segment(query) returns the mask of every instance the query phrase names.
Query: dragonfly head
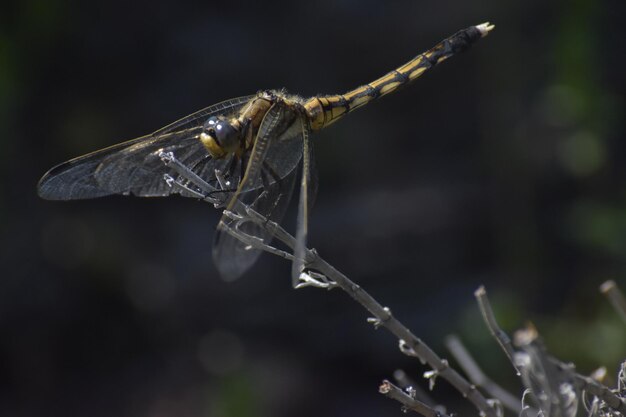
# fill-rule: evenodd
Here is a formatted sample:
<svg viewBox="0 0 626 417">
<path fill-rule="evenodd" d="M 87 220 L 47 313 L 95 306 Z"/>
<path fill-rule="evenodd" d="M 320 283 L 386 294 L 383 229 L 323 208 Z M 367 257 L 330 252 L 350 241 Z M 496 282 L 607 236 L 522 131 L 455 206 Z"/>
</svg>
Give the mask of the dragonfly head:
<svg viewBox="0 0 626 417">
<path fill-rule="evenodd" d="M 221 158 L 237 150 L 240 144 L 240 131 L 233 123 L 219 116 L 212 116 L 204 124 L 202 133 L 200 135 L 200 139 L 203 144 L 212 157 L 217 158 Z"/>
</svg>

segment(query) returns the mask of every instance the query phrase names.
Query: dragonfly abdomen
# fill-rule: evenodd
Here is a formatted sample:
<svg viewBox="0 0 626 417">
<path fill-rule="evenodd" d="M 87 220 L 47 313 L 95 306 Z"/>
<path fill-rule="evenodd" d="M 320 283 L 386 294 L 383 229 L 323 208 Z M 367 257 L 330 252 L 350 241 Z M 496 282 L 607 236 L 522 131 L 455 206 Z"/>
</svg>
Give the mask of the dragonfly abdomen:
<svg viewBox="0 0 626 417">
<path fill-rule="evenodd" d="M 494 27 L 487 23 L 470 27 L 460 31 L 436 45 L 429 50 L 417 56 L 405 64 L 377 79 L 367 84 L 340 95 L 322 96 L 313 97 L 306 101 L 304 106 L 308 114 L 312 130 L 318 130 L 335 122 L 348 113 L 364 105 L 377 98 L 393 92 L 417 78 L 446 59 L 467 49 L 479 39 L 487 34 Z"/>
</svg>

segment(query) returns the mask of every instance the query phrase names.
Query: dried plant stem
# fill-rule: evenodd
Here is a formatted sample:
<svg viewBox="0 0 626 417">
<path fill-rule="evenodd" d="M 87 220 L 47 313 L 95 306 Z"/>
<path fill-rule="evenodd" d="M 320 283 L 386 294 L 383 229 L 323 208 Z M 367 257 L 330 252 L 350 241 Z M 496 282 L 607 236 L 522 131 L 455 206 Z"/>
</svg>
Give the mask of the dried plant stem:
<svg viewBox="0 0 626 417">
<path fill-rule="evenodd" d="M 499 327 L 487 296 L 484 286 L 480 286 L 475 292 L 475 296 L 479 305 L 480 311 L 487 326 L 493 337 L 494 337 L 505 353 L 518 374 L 520 373 L 514 361 L 514 350 L 510 339 L 506 333 Z"/>
<path fill-rule="evenodd" d="M 404 409 L 414 411 L 426 417 L 451 417 L 446 414 L 437 410 L 414 398 L 398 387 L 385 379 L 379 387 L 379 392 L 390 398 L 391 398 L 399 402 L 403 405 Z"/>
<path fill-rule="evenodd" d="M 613 280 L 610 280 L 605 282 L 600 286 L 600 290 L 609 300 L 614 308 L 618 313 L 622 319 L 626 322 L 626 298 L 619 288 Z"/>
<path fill-rule="evenodd" d="M 480 392 L 454 369 L 450 368 L 447 361 L 441 358 L 429 347 L 417 337 L 405 326 L 393 316 L 390 310 L 379 303 L 367 292 L 336 269 L 319 256 L 315 250 L 307 249 L 305 253 L 306 261 L 306 268 L 310 271 L 309 275 L 305 274 L 307 281 L 301 286 L 315 285 L 330 289 L 340 287 L 352 298 L 360 304 L 374 316 L 370 321 L 377 327 L 384 327 L 400 340 L 400 350 L 407 355 L 416 357 L 421 361 L 428 364 L 434 371 L 434 376 L 440 376 L 451 384 L 478 409 L 481 414 L 486 417 L 498 417 L 497 412 Z M 247 239 L 241 231 L 241 225 L 246 222 L 253 222 L 258 226 L 263 228 L 293 251 L 295 247 L 295 238 L 287 232 L 279 225 L 264 218 L 247 206 L 239 206 L 234 213 L 224 212 L 230 217 L 237 221 L 229 233 L 254 248 L 276 254 L 276 249 L 257 239 Z M 318 276 L 322 277 L 323 283 L 317 280 Z"/>
<path fill-rule="evenodd" d="M 543 362 L 543 368 L 552 392 L 558 393 L 558 386 L 554 381 L 559 380 L 553 373 L 558 372 L 566 372 L 573 380 L 577 389 L 585 391 L 601 399 L 609 406 L 623 415 L 626 415 L 626 399 L 622 399 L 609 388 L 592 378 L 577 373 L 572 365 L 566 364 L 548 355 L 544 347 L 537 342 L 538 336 L 536 329 L 530 328 L 516 333 L 516 345 L 520 346 L 528 353 L 534 356 L 536 360 Z M 475 293 L 477 299 L 486 324 L 492 334 L 509 357 L 513 358 L 515 353 L 510 338 L 498 326 L 487 296 L 486 290 L 481 286 Z"/>
<path fill-rule="evenodd" d="M 486 376 L 457 336 L 451 335 L 445 339 L 445 345 L 452 354 L 471 382 L 485 390 L 489 394 L 500 401 L 504 407 L 518 414 L 522 411 L 522 407 L 520 399 L 504 389 Z"/>
<path fill-rule="evenodd" d="M 573 379 L 578 389 L 583 390 L 594 396 L 595 396 L 602 400 L 610 407 L 624 415 L 626 415 L 626 399 L 620 397 L 609 388 L 590 377 L 579 374 L 574 370 L 573 366 L 559 361 L 556 359 L 551 357 L 550 359 L 555 366 L 560 370 L 568 373 Z"/>
<path fill-rule="evenodd" d="M 465 397 L 474 404 L 481 413 L 489 417 L 496 417 L 496 412 L 481 393 L 455 370 L 449 367 L 448 362 L 437 355 L 433 350 L 417 337 L 405 326 L 393 316 L 390 310 L 379 303 L 367 292 L 317 255 L 316 251 L 310 251 L 311 261 L 307 263 L 308 268 L 319 272 L 332 281 L 366 309 L 375 317 L 374 322 L 376 326 L 384 327 L 400 340 L 401 351 L 406 354 L 416 357 L 430 366 L 441 377 L 450 383 Z"/>
<path fill-rule="evenodd" d="M 401 369 L 394 370 L 393 376 L 398 386 L 403 389 L 411 389 L 414 398 L 439 411 L 446 412 L 446 407 L 441 404 L 437 404 L 431 396 L 414 381 L 405 371 Z"/>
</svg>

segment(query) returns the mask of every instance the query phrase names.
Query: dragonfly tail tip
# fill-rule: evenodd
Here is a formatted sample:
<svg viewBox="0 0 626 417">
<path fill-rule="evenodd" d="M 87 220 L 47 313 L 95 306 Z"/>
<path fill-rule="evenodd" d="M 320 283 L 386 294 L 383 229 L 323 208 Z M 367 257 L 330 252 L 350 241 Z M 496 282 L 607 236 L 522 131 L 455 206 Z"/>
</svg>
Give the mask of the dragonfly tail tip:
<svg viewBox="0 0 626 417">
<path fill-rule="evenodd" d="M 495 25 L 494 25 L 489 22 L 486 22 L 475 26 L 480 32 L 482 36 L 483 37 L 487 36 L 491 30 L 492 31 L 495 27 Z"/>
</svg>

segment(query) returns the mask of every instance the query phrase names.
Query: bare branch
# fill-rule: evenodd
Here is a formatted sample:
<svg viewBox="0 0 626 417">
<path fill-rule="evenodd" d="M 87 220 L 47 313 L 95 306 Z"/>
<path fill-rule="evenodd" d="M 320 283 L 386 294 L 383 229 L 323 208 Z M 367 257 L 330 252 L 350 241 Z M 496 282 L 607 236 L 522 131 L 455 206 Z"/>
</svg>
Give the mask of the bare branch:
<svg viewBox="0 0 626 417">
<path fill-rule="evenodd" d="M 389 380 L 384 380 L 378 389 L 380 393 L 401 403 L 404 410 L 410 410 L 418 413 L 426 417 L 451 417 L 446 414 L 433 408 L 422 402 L 414 398 L 403 390 L 393 384 Z"/>
<path fill-rule="evenodd" d="M 545 416 L 560 417 L 573 417 L 576 413 L 578 396 L 573 385 L 570 377 L 559 370 L 548 354 L 534 326 L 531 325 L 527 328 L 516 332 L 514 336 L 515 345 L 526 355 L 527 359 L 521 368 L 521 377 L 526 387 L 531 388 L 533 397 L 538 403 L 539 407 Z"/>
<path fill-rule="evenodd" d="M 613 280 L 610 280 L 605 282 L 600 286 L 600 290 L 609 300 L 614 308 L 618 313 L 622 319 L 626 322 L 626 298 L 619 288 Z"/>
<path fill-rule="evenodd" d="M 370 312 L 374 317 L 372 321 L 376 327 L 384 327 L 400 340 L 401 350 L 408 355 L 417 357 L 421 362 L 426 363 L 434 369 L 434 375 L 439 376 L 448 381 L 486 417 L 498 417 L 496 410 L 479 391 L 455 370 L 449 367 L 447 361 L 439 357 L 434 351 L 418 338 L 405 326 L 393 316 L 390 310 L 379 303 L 368 293 L 337 270 L 320 257 L 315 250 L 306 249 L 306 268 L 323 275 L 332 283 L 328 288 L 339 287 Z M 267 230 L 293 251 L 296 240 L 279 225 L 264 218 L 249 207 L 237 208 L 237 214 L 243 217 L 244 221 L 250 221 Z M 267 250 L 267 246 L 259 243 L 256 239 L 247 239 L 238 233 L 233 235 L 256 249 Z"/>
<path fill-rule="evenodd" d="M 475 387 L 466 380 L 456 371 L 448 366 L 448 362 L 440 357 L 391 314 L 390 310 L 379 303 L 364 290 L 321 258 L 315 250 L 305 249 L 305 273 L 300 276 L 306 278 L 306 284 L 331 289 L 338 286 L 369 311 L 374 317 L 372 321 L 376 327 L 384 327 L 400 340 L 401 349 L 405 354 L 416 357 L 424 363 L 428 363 L 433 370 L 432 377 L 440 376 L 451 383 L 462 395 L 471 401 L 484 417 L 499 417 L 499 413 Z M 265 218 L 248 205 L 236 200 L 231 208 L 224 213 L 234 222 L 234 226 L 222 225 L 227 232 L 251 248 L 261 250 L 291 260 L 296 244 L 295 238 L 284 230 L 280 225 Z M 194 193 L 205 195 L 205 200 L 218 207 L 222 206 L 222 201 L 217 201 L 209 196 L 214 188 L 197 175 L 190 174 L 188 169 L 171 154 L 161 155 L 166 164 L 176 167 L 177 171 L 198 188 Z M 269 246 L 257 237 L 246 234 L 241 226 L 247 222 L 252 222 L 288 247 L 291 253 Z M 168 181 L 171 186 L 180 186 L 184 192 L 188 187 Z M 220 178 L 221 173 L 216 171 L 216 178 Z"/>
<path fill-rule="evenodd" d="M 369 320 L 376 328 L 383 327 L 399 339 L 400 350 L 407 355 L 415 357 L 433 369 L 424 374 L 432 383 L 439 375 L 452 385 L 479 410 L 482 417 L 502 417 L 501 403 L 515 411 L 520 411 L 519 403 L 509 394 L 487 378 L 459 342 L 450 348 L 475 384 L 483 387 L 498 400 L 488 400 L 471 384 L 398 320 L 394 317 L 389 308 L 383 306 L 364 290 L 321 258 L 314 249 L 306 249 L 304 255 L 304 265 L 297 288 L 308 286 L 330 289 L 340 287 L 374 316 Z M 556 417 L 570 417 L 575 416 L 578 396 L 576 390 L 591 394 L 622 415 L 626 415 L 626 403 L 613 391 L 591 378 L 577 374 L 572 366 L 564 364 L 549 356 L 532 331 L 521 332 L 519 357 L 527 361 L 520 365 L 522 374 L 514 361 L 515 352 L 508 336 L 498 325 L 483 286 L 474 292 L 484 320 L 488 328 L 530 390 L 525 391 L 529 396 L 533 396 L 544 409 L 535 414 Z M 290 260 L 294 259 L 295 238 L 284 230 L 280 225 L 265 218 L 253 209 L 254 203 L 246 205 L 237 199 L 224 213 L 232 222 L 222 225 L 227 232 L 250 247 Z M 221 190 L 209 184 L 177 160 L 173 154 L 161 152 L 160 156 L 165 164 L 171 167 L 188 181 L 182 181 L 166 175 L 163 180 L 182 194 L 201 198 L 220 209 L 231 199 L 220 172 L 214 171 Z M 445 413 L 415 399 L 415 390 L 407 393 L 385 380 L 380 388 L 380 392 L 401 402 L 407 410 L 413 410 L 427 417 L 448 417 Z M 626 300 L 613 281 L 607 281 L 601 288 L 621 316 L 626 320 Z M 244 232 L 242 225 L 248 222 L 253 223 L 290 249 L 286 251 L 269 245 L 259 238 Z M 524 407 L 520 415 L 527 415 L 532 410 L 523 399 Z M 618 391 L 623 389 L 623 368 Z M 551 416 L 550 411 L 553 405 L 557 405 L 555 415 Z"/>
<path fill-rule="evenodd" d="M 410 356 L 414 356 L 431 367 L 437 375 L 448 381 L 482 413 L 489 417 L 497 417 L 496 411 L 479 391 L 456 371 L 448 365 L 447 361 L 441 358 L 427 345 L 398 320 L 393 315 L 390 310 L 379 303 L 368 293 L 313 252 L 314 259 L 307 266 L 323 274 L 333 281 L 372 314 L 375 318 L 377 325 L 385 328 L 400 340 L 402 352 Z"/>
<path fill-rule="evenodd" d="M 617 391 L 620 395 L 622 398 L 626 397 L 626 361 L 623 361 L 620 366 L 620 370 L 618 373 L 618 378 Z"/>
<path fill-rule="evenodd" d="M 519 376 L 520 372 L 514 360 L 514 350 L 512 346 L 511 341 L 507 334 L 499 327 L 487 296 L 484 286 L 480 286 L 474 293 L 484 320 L 489 330 L 498 343 L 506 354 L 517 373 Z"/>
<path fill-rule="evenodd" d="M 520 399 L 516 397 L 494 382 L 487 376 L 483 372 L 457 336 L 453 335 L 448 335 L 445 340 L 445 345 L 457 361 L 472 383 L 483 388 L 487 393 L 501 402 L 504 407 L 518 414 L 522 411 L 522 407 Z"/>
<path fill-rule="evenodd" d="M 406 389 L 410 387 L 413 391 L 415 399 L 424 403 L 438 411 L 445 413 L 446 411 L 446 407 L 440 404 L 437 404 L 424 389 L 421 388 L 411 377 L 407 375 L 405 371 L 401 369 L 397 369 L 393 374 L 393 376 L 397 383 L 402 389 Z"/>
<path fill-rule="evenodd" d="M 597 397 L 605 402 L 608 406 L 626 416 L 626 401 L 604 385 L 590 377 L 576 373 L 572 365 L 563 363 L 552 357 L 551 360 L 555 365 L 559 369 L 570 374 L 576 384 L 578 389 L 583 390 Z"/>
<path fill-rule="evenodd" d="M 583 391 L 599 398 L 609 407 L 625 416 L 626 414 L 626 402 L 609 388 L 590 377 L 582 375 L 576 372 L 573 365 L 564 363 L 551 356 L 549 356 L 540 342 L 535 328 L 528 329 L 516 332 L 515 339 L 516 345 L 532 356 L 531 361 L 534 367 L 539 364 L 546 380 L 542 387 L 551 391 L 548 396 L 552 404 L 556 403 L 553 399 L 558 397 L 561 390 L 559 384 L 563 381 L 569 381 L 574 385 L 577 390 Z M 542 382 L 539 375 L 535 371 L 533 374 L 534 381 Z M 522 377 L 532 370 L 522 367 Z"/>
</svg>

